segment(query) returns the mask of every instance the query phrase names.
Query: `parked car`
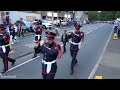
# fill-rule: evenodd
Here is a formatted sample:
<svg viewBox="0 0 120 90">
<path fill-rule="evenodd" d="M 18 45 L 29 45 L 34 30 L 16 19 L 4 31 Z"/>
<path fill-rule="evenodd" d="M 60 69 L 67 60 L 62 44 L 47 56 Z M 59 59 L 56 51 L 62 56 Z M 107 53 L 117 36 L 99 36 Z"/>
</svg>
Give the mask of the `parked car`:
<svg viewBox="0 0 120 90">
<path fill-rule="evenodd" d="M 54 25 L 59 26 L 60 26 L 60 20 L 54 20 Z"/>
<path fill-rule="evenodd" d="M 31 30 L 30 29 L 30 25 L 31 25 L 29 21 L 23 21 L 19 20 L 14 23 L 18 26 L 19 24 L 25 27 L 23 28 L 26 29 L 29 33 Z"/>
<path fill-rule="evenodd" d="M 49 29 L 52 28 L 52 24 L 48 23 L 46 20 L 42 20 L 42 28 L 46 29 L 49 28 Z"/>
<path fill-rule="evenodd" d="M 61 25 L 65 26 L 69 25 L 67 24 L 69 23 L 63 20 L 61 20 Z"/>
</svg>

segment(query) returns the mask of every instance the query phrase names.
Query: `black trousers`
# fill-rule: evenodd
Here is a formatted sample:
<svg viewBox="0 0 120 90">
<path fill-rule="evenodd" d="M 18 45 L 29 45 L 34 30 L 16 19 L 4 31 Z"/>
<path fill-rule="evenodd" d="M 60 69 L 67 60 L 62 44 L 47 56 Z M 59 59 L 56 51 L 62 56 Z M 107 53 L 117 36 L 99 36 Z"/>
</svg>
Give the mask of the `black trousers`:
<svg viewBox="0 0 120 90">
<path fill-rule="evenodd" d="M 118 37 L 120 37 L 120 30 L 118 30 Z"/>
<path fill-rule="evenodd" d="M 42 73 L 43 80 L 44 79 L 54 79 L 55 75 L 56 74 L 46 74 Z"/>
<path fill-rule="evenodd" d="M 21 34 L 24 38 L 24 36 L 23 31 L 22 29 Z"/>
<path fill-rule="evenodd" d="M 63 52 L 66 52 L 66 41 L 63 41 Z"/>
<path fill-rule="evenodd" d="M 20 31 L 18 31 L 18 37 L 20 37 Z"/>
<path fill-rule="evenodd" d="M 72 72 L 74 70 L 74 66 L 75 66 L 77 62 L 76 55 L 77 57 L 78 50 L 71 50 L 70 48 L 71 58 L 72 56 L 71 68 Z"/>
<path fill-rule="evenodd" d="M 15 60 L 9 57 L 8 58 L 9 52 L 5 52 L 7 53 L 0 53 L 0 57 L 3 59 L 4 69 L 6 72 L 8 69 L 8 61 L 12 63 L 16 61 Z"/>
</svg>

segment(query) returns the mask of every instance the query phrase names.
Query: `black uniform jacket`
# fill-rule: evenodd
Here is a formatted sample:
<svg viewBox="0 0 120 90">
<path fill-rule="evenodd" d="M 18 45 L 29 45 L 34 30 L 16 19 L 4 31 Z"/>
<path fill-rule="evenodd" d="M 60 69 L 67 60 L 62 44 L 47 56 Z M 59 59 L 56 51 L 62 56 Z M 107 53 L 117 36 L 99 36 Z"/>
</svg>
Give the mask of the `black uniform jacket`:
<svg viewBox="0 0 120 90">
<path fill-rule="evenodd" d="M 70 35 L 68 35 L 68 39 L 71 39 L 72 42 L 74 42 L 74 43 L 79 43 L 81 40 L 82 39 L 81 32 L 80 31 L 74 34 L 72 31 Z M 70 49 L 72 49 L 72 50 L 79 50 L 78 45 L 70 44 Z M 76 35 L 75 35 L 76 34 Z"/>
<path fill-rule="evenodd" d="M 10 40 L 10 36 L 9 33 L 5 32 L 7 33 L 1 34 L 0 35 L 0 53 L 3 53 L 3 51 L 1 47 L 3 45 L 8 45 Z M 10 46 L 6 46 L 8 47 L 4 47 L 6 48 L 6 52 L 10 52 Z"/>
<path fill-rule="evenodd" d="M 43 60 L 47 61 L 45 62 L 50 62 L 56 60 L 58 55 L 58 50 L 56 48 L 56 44 L 54 42 L 51 44 L 47 44 L 47 43 L 42 46 Z M 50 73 L 48 74 L 55 74 L 57 70 L 57 63 L 56 62 L 52 64 Z M 42 64 L 42 73 L 47 74 L 46 71 L 47 65 L 43 63 Z M 59 48 L 60 48 L 60 47 L 59 46 Z M 49 49 L 48 50 L 48 48 L 49 48 Z"/>
</svg>

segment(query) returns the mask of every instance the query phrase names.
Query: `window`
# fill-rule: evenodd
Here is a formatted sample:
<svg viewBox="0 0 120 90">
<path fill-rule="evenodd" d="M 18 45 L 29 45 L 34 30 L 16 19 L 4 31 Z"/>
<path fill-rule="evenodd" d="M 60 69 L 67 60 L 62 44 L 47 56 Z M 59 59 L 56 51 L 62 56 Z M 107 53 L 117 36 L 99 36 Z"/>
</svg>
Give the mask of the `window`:
<svg viewBox="0 0 120 90">
<path fill-rule="evenodd" d="M 54 20 L 58 19 L 56 18 L 58 17 L 54 17 Z"/>
<path fill-rule="evenodd" d="M 6 15 L 9 15 L 10 12 L 6 12 Z"/>
<path fill-rule="evenodd" d="M 1 17 L 2 17 L 6 14 L 4 12 L 1 12 Z"/>
<path fill-rule="evenodd" d="M 48 21 L 51 21 L 52 19 L 52 17 L 48 17 Z"/>
<path fill-rule="evenodd" d="M 46 19 L 46 16 L 43 16 L 43 19 Z"/>
<path fill-rule="evenodd" d="M 61 11 L 58 12 L 61 13 Z"/>
<path fill-rule="evenodd" d="M 47 21 L 46 20 L 42 20 L 42 23 L 47 23 Z"/>
</svg>

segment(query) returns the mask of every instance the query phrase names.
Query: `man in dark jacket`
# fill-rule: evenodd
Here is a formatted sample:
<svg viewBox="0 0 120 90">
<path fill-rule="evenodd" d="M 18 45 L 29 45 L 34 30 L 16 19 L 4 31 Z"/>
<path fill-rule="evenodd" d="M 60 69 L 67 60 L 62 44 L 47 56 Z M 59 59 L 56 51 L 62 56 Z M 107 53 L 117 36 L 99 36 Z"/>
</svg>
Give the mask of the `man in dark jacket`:
<svg viewBox="0 0 120 90">
<path fill-rule="evenodd" d="M 33 58 L 37 57 L 37 54 L 41 52 L 39 52 L 41 48 L 41 47 L 39 43 L 41 41 L 42 29 L 39 22 L 36 23 L 37 26 L 34 31 L 35 33 L 35 41 L 34 54 Z"/>
<path fill-rule="evenodd" d="M 6 27 L 5 29 L 4 25 L 0 25 L 0 56 L 3 60 L 4 68 L 2 73 L 5 73 L 8 69 L 8 62 L 9 60 L 12 64 L 12 66 L 13 66 L 16 60 L 13 59 L 8 57 L 10 50 L 10 43 L 9 45 L 10 40 L 10 36 L 6 31 Z"/>
<path fill-rule="evenodd" d="M 63 55 L 66 51 L 66 44 L 68 41 L 68 37 L 65 29 L 64 32 L 62 35 L 61 40 L 63 43 Z"/>
<path fill-rule="evenodd" d="M 40 43 L 40 44 L 42 48 L 43 57 L 42 62 L 42 73 L 43 79 L 54 79 L 55 75 L 57 71 L 57 61 L 56 63 L 57 56 L 59 60 L 61 57 L 61 49 L 60 45 L 54 42 L 54 36 L 55 38 L 56 34 L 52 32 L 46 32 L 46 37 L 47 37 L 46 41 L 41 40 Z"/>
<path fill-rule="evenodd" d="M 76 58 L 78 52 L 81 46 L 81 40 L 83 43 L 84 39 L 84 32 L 81 32 L 80 29 L 80 25 L 77 25 L 75 26 L 76 30 L 73 30 L 73 32 L 68 33 L 68 39 L 72 38 L 71 39 L 70 44 L 71 42 L 70 47 L 70 51 L 72 59 L 71 66 L 71 70 L 70 74 L 72 75 L 74 72 L 74 67 L 77 63 L 78 62 Z"/>
</svg>

